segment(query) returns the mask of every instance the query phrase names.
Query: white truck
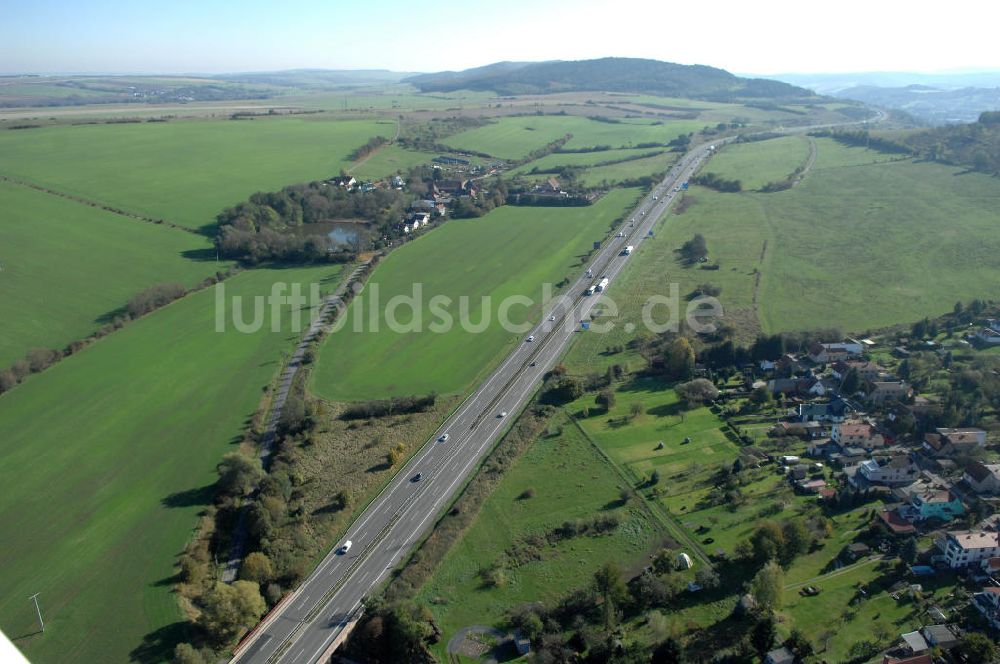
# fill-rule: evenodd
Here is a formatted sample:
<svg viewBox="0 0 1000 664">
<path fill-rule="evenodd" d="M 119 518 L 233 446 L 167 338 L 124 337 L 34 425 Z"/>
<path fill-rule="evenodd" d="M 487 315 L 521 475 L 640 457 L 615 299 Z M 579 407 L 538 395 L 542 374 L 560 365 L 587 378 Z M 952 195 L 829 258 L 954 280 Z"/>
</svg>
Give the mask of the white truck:
<svg viewBox="0 0 1000 664">
<path fill-rule="evenodd" d="M 627 256 L 631 254 L 635 246 L 631 245 L 627 245 L 623 250 L 621 254 Z"/>
<path fill-rule="evenodd" d="M 596 292 L 603 292 L 609 284 L 609 280 L 607 277 L 603 277 L 594 287 Z"/>
</svg>

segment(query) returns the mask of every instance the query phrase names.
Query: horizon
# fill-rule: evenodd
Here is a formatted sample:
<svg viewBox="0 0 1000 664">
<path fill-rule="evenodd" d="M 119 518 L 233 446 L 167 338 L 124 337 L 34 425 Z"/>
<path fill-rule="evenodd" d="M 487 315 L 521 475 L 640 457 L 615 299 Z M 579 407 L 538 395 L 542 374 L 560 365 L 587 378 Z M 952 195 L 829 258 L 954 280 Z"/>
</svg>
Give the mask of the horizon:
<svg viewBox="0 0 1000 664">
<path fill-rule="evenodd" d="M 804 9 L 790 0 L 771 0 L 752 16 L 703 28 L 704 15 L 691 6 L 666 9 L 650 0 L 633 0 L 611 11 L 597 0 L 580 0 L 568 12 L 560 7 L 515 0 L 502 6 L 476 7 L 474 15 L 460 10 L 465 6 L 452 0 L 432 0 L 423 9 L 435 19 L 428 30 L 415 26 L 410 9 L 399 0 L 387 0 L 348 17 L 339 16 L 337 7 L 314 0 L 297 0 L 279 8 L 260 0 L 251 0 L 236 7 L 226 3 L 204 4 L 185 0 L 166 6 L 138 6 L 118 0 L 96 0 L 82 13 L 66 0 L 43 0 L 11 8 L 0 30 L 0 68 L 16 75 L 176 75 L 183 73 L 205 75 L 309 69 L 432 72 L 466 69 L 503 61 L 587 60 L 602 57 L 638 57 L 682 64 L 701 64 L 762 77 L 792 74 L 841 74 L 879 72 L 924 73 L 1000 70 L 1000 56 L 992 47 L 992 28 L 1000 19 L 1000 7 L 980 6 L 973 0 L 955 0 L 947 14 L 901 13 L 896 8 L 848 0 L 835 12 Z M 712 16 L 739 11 L 741 7 L 731 0 L 723 3 Z M 516 43 L 501 36 L 517 33 Z"/>
<path fill-rule="evenodd" d="M 343 72 L 348 73 L 381 72 L 411 76 L 440 73 L 448 71 L 460 72 L 470 69 L 511 61 L 500 60 L 483 65 L 473 65 L 456 69 L 430 70 L 412 70 L 378 67 L 336 68 L 306 66 L 290 68 L 232 70 L 222 72 L 200 71 L 163 71 L 159 72 L 142 70 L 49 71 L 31 72 L 20 71 L 0 72 L 0 77 L 76 77 L 109 76 L 180 77 L 197 77 L 214 78 L 258 74 L 272 74 L 294 72 Z M 737 76 L 747 78 L 773 78 L 783 76 L 839 76 L 862 75 L 958 76 L 984 74 L 1000 74 L 1000 65 L 989 67 L 963 67 L 935 70 L 917 70 L 913 69 L 887 70 L 883 69 L 828 71 L 785 71 L 766 73 L 726 70 Z M 571 60 L 545 60 L 523 61 L 529 64 L 548 62 L 568 62 L 594 60 L 603 58 L 584 58 Z M 706 66 L 724 69 L 715 65 L 691 62 L 690 66 Z M 630 58 L 626 56 L 610 55 L 604 58 Z M 686 64 L 662 60 L 657 61 L 669 64 Z M 655 58 L 637 58 L 655 60 Z"/>
</svg>

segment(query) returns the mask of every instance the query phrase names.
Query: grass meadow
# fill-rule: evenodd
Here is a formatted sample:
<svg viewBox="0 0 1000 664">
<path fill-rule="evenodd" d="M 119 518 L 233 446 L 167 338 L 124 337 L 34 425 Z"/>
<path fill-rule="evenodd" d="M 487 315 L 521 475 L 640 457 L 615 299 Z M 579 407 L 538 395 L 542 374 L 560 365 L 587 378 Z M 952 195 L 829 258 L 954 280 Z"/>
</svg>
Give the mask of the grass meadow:
<svg viewBox="0 0 1000 664">
<path fill-rule="evenodd" d="M 416 601 L 429 606 L 444 633 L 437 652 L 443 656 L 446 643 L 456 630 L 469 625 L 498 623 L 510 609 L 527 602 L 553 601 L 571 589 L 589 584 L 595 569 L 608 560 L 627 566 L 655 547 L 664 536 L 655 521 L 638 505 L 620 507 L 619 490 L 624 482 L 575 427 L 567 423 L 558 435 L 542 435 L 507 473 L 485 503 L 475 521 L 441 561 L 433 577 L 421 588 Z M 518 547 L 518 540 L 532 534 L 546 534 L 567 520 L 586 519 L 611 511 L 619 513 L 624 521 L 608 535 L 578 537 L 541 547 L 541 557 L 509 570 L 504 585 L 493 587 L 485 585 L 481 573 L 500 561 L 505 550 Z M 534 492 L 530 498 L 522 496 L 529 488 Z"/>
<path fill-rule="evenodd" d="M 679 298 L 674 309 L 682 318 L 688 305 L 684 298 L 704 282 L 720 288 L 725 322 L 733 325 L 744 342 L 758 333 L 833 327 L 855 332 L 950 311 L 955 301 L 992 297 L 991 283 L 1000 266 L 1000 236 L 993 232 L 999 219 L 1000 187 L 994 178 L 936 164 L 894 159 L 872 151 L 841 146 L 828 139 L 817 139 L 816 164 L 801 184 L 786 192 L 725 194 L 694 186 L 685 194 L 682 204 L 657 223 L 655 238 L 643 239 L 619 280 L 606 293 L 623 313 L 610 333 L 583 335 L 566 361 L 576 369 L 603 370 L 609 363 L 643 361 L 629 352 L 615 355 L 602 354 L 607 347 L 626 343 L 633 335 L 624 328 L 629 323 L 642 329 L 642 304 L 652 295 L 669 295 L 674 284 Z M 697 232 L 705 236 L 709 252 L 707 265 L 684 266 L 675 251 Z M 784 166 L 770 157 L 772 173 L 790 173 L 801 161 L 803 153 L 788 149 Z M 741 145 L 739 159 L 751 164 L 753 150 L 772 151 L 768 141 Z M 659 323 L 667 320 L 668 309 L 658 306 L 654 317 Z M 730 178 L 747 171 L 730 170 L 725 161 L 720 161 Z M 718 172 L 714 158 L 704 170 Z M 704 268 L 718 263 L 718 270 Z"/>
<path fill-rule="evenodd" d="M 540 115 L 533 116 L 504 117 L 494 123 L 464 131 L 447 138 L 442 142 L 456 149 L 481 152 L 505 159 L 516 159 L 523 158 L 532 151 L 568 134 L 572 134 L 572 139 L 566 144 L 566 148 L 583 148 L 604 145 L 609 145 L 616 148 L 630 147 L 647 142 L 667 143 L 682 134 L 701 129 L 703 124 L 696 120 L 676 120 L 658 121 L 642 119 L 627 119 L 614 123 L 596 121 L 582 116 Z"/>
<path fill-rule="evenodd" d="M 736 179 L 741 181 L 744 190 L 756 190 L 771 182 L 775 182 L 786 179 L 796 168 L 805 164 L 809 155 L 809 137 L 794 135 L 757 142 L 729 144 L 723 147 L 704 169 L 717 174 L 726 179 Z"/>
<path fill-rule="evenodd" d="M 0 310 L 7 312 L 0 341 L 0 367 L 5 367 L 33 347 L 62 348 L 71 341 L 88 336 L 126 303 L 129 298 L 154 283 L 178 282 L 190 287 L 219 270 L 227 269 L 230 263 L 216 263 L 210 240 L 193 234 L 124 217 L 12 183 L 0 182 L 0 204 L 6 221 L 0 225 L 0 264 Z"/>
<path fill-rule="evenodd" d="M 362 293 L 352 303 L 343 328 L 327 336 L 312 377 L 312 389 L 321 396 L 340 402 L 428 392 L 449 393 L 463 390 L 492 367 L 504 350 L 521 341 L 521 336 L 507 332 L 497 322 L 499 304 L 510 295 L 528 296 L 535 302 L 527 307 L 518 305 L 510 310 L 510 321 L 518 323 L 539 317 L 543 283 L 553 284 L 580 271 L 580 257 L 591 250 L 592 242 L 604 238 L 613 221 L 619 218 L 638 195 L 636 190 L 614 190 L 592 206 L 576 208 L 539 208 L 504 206 L 479 219 L 454 220 L 396 250 L 376 268 Z M 385 306 L 393 296 L 412 296 L 417 283 L 422 290 L 421 332 L 397 333 L 386 326 Z M 452 299 L 447 309 L 456 322 L 448 331 L 437 333 L 429 325 L 442 319 L 430 310 L 429 299 L 440 294 Z M 459 323 L 459 300 L 468 296 L 468 321 L 476 325 L 488 315 L 489 326 L 479 334 L 466 331 Z M 378 294 L 378 330 L 373 329 L 368 319 L 375 290 Z M 397 310 L 396 319 L 406 325 L 416 320 L 407 306 Z M 490 308 L 483 309 L 483 297 L 489 297 Z M 362 332 L 355 331 L 355 321 L 361 322 Z"/>
<path fill-rule="evenodd" d="M 285 323 L 281 332 L 240 333 L 229 323 L 226 333 L 215 332 L 215 293 L 210 288 L 175 302 L 123 328 L 0 397 L 0 485 L 5 489 L 0 511 L 0 588 L 0 626 L 33 662 L 80 661 L 161 661 L 169 655 L 160 648 L 184 637 L 182 617 L 171 587 L 175 561 L 197 521 L 196 515 L 210 499 L 216 464 L 238 441 L 262 394 L 300 334 Z M 327 267 L 245 271 L 226 282 L 227 295 L 267 295 L 273 282 L 317 282 L 330 290 L 338 278 L 338 268 Z M 36 617 L 27 597 L 38 591 L 46 622 L 44 637 L 34 634 Z"/>
<path fill-rule="evenodd" d="M 275 190 L 289 184 L 335 175 L 349 164 L 348 154 L 375 135 L 392 136 L 396 128 L 393 121 L 355 120 L 334 121 L 321 118 L 265 117 L 242 121 L 220 120 L 176 121 L 161 123 L 109 124 L 46 127 L 37 129 L 0 132 L 0 173 L 69 194 L 196 229 L 211 226 L 218 212 L 260 190 Z"/>
</svg>

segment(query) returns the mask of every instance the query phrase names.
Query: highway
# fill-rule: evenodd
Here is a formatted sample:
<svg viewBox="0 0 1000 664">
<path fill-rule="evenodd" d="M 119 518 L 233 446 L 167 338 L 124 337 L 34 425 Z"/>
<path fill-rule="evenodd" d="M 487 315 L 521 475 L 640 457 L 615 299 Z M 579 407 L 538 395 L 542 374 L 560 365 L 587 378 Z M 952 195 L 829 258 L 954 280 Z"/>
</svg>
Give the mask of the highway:
<svg viewBox="0 0 1000 664">
<path fill-rule="evenodd" d="M 555 364 L 601 297 L 584 295 L 588 287 L 605 276 L 612 285 L 629 259 L 622 251 L 629 244 L 640 250 L 642 242 L 657 241 L 648 234 L 676 198 L 674 189 L 690 178 L 714 149 L 704 143 L 690 150 L 640 203 L 618 229 L 625 237 L 610 236 L 562 297 L 555 300 L 539 322 L 507 356 L 499 367 L 465 400 L 360 515 L 343 539 L 353 541 L 348 553 L 331 552 L 297 590 L 280 603 L 237 649 L 231 662 L 241 664 L 304 664 L 316 662 L 331 654 L 331 645 L 360 611 L 363 598 L 372 593 L 400 561 L 417 545 L 540 385 L 544 375 Z M 784 133 L 806 131 L 833 125 L 787 128 Z M 732 137 L 715 142 L 715 147 L 731 141 Z M 448 433 L 446 442 L 438 439 Z"/>
</svg>

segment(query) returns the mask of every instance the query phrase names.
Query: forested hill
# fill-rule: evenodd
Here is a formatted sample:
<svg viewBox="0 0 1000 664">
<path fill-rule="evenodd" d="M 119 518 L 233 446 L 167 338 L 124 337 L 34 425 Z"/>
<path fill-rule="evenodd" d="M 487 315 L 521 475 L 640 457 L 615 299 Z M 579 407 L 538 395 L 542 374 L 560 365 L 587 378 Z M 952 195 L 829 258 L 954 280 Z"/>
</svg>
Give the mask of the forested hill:
<svg viewBox="0 0 1000 664">
<path fill-rule="evenodd" d="M 624 58 L 605 58 L 592 60 L 531 63 L 500 63 L 459 72 L 445 72 L 418 75 L 403 80 L 425 91 L 450 91 L 462 89 L 490 90 L 503 94 L 523 94 L 574 91 L 601 91 L 647 93 L 669 96 L 722 100 L 738 98 L 785 98 L 814 97 L 815 93 L 786 83 L 765 79 L 744 79 L 718 68 L 700 65 L 683 65 L 646 59 Z"/>
<path fill-rule="evenodd" d="M 983 112 L 975 123 L 953 125 L 916 132 L 906 137 L 901 141 L 920 155 L 931 160 L 965 166 L 977 171 L 996 174 L 1000 172 L 1000 112 Z"/>
</svg>

